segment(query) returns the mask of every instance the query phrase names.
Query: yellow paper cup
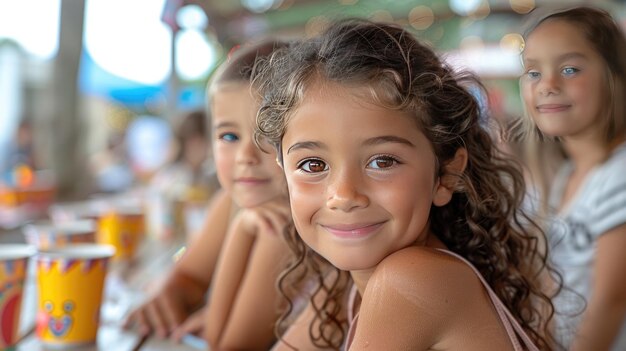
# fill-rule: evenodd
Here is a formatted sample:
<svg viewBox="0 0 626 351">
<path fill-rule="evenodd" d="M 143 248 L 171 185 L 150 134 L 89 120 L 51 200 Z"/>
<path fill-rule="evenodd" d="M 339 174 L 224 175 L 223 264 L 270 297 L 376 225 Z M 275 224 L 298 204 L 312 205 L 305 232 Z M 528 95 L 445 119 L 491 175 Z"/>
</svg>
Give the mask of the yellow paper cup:
<svg viewBox="0 0 626 351">
<path fill-rule="evenodd" d="M 121 209 L 107 212 L 101 216 L 98 222 L 97 236 L 97 242 L 114 246 L 116 250 L 115 259 L 119 259 L 124 260 L 133 259 L 145 235 L 145 224 L 143 212 L 136 210 L 125 210 Z"/>
<path fill-rule="evenodd" d="M 0 319 L 1 326 L 0 333 L 0 350 L 4 350 L 14 346 L 18 338 L 22 298 L 24 283 L 27 274 L 28 262 L 29 257 L 35 254 L 35 247 L 30 245 L 16 244 L 2 244 L 0 247 Z"/>
<path fill-rule="evenodd" d="M 26 225 L 23 230 L 25 236 L 26 242 L 40 249 L 45 249 L 56 246 L 64 246 L 68 244 L 85 243 L 95 243 L 96 222 L 92 220 L 73 220 L 60 223 L 42 222 Z"/>
<path fill-rule="evenodd" d="M 100 312 L 105 279 L 109 259 L 114 255 L 115 250 L 112 246 L 95 244 L 73 244 L 63 247 L 40 250 L 37 256 L 37 278 L 39 297 L 36 325 L 36 333 L 41 342 L 47 346 L 65 348 L 95 343 L 99 324 Z"/>
</svg>

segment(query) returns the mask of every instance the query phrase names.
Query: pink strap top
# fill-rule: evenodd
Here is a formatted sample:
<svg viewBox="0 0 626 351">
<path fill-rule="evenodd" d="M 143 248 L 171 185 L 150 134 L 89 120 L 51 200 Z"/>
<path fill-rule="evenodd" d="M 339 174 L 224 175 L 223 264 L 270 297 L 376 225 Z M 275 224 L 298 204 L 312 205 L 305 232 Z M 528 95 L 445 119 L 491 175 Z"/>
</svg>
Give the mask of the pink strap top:
<svg viewBox="0 0 626 351">
<path fill-rule="evenodd" d="M 470 267 L 478 277 L 487 291 L 490 298 L 507 333 L 515 351 L 539 351 L 539 350 L 525 332 L 519 323 L 502 302 L 475 267 L 471 263 L 461 256 L 453 252 L 442 249 L 437 250 L 455 257 L 459 259 Z M 351 344 L 355 334 L 358 320 L 358 312 L 354 315 L 354 307 L 358 291 L 354 285 L 350 292 L 348 300 L 348 319 L 351 320 L 345 345 L 345 350 L 347 350 Z M 524 346 L 520 343 L 520 339 Z"/>
</svg>

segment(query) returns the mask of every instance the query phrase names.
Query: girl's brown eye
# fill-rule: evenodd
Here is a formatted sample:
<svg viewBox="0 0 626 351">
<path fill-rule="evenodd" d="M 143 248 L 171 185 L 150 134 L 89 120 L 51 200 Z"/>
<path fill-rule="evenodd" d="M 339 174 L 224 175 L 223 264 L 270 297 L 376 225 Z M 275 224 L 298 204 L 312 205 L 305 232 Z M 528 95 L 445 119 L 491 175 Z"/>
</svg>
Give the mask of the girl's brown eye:
<svg viewBox="0 0 626 351">
<path fill-rule="evenodd" d="M 376 166 L 379 168 L 383 168 L 390 167 L 393 165 L 393 161 L 391 160 L 376 160 Z"/>
<path fill-rule="evenodd" d="M 369 167 L 376 169 L 381 169 L 388 168 L 394 166 L 397 161 L 393 158 L 388 156 L 382 156 L 384 157 L 379 157 L 373 160 L 369 163 Z"/>
<path fill-rule="evenodd" d="M 309 161 L 302 162 L 299 167 L 301 169 L 306 172 L 311 173 L 315 173 L 324 171 L 327 168 L 325 163 L 323 161 L 319 160 L 307 160 Z"/>
</svg>

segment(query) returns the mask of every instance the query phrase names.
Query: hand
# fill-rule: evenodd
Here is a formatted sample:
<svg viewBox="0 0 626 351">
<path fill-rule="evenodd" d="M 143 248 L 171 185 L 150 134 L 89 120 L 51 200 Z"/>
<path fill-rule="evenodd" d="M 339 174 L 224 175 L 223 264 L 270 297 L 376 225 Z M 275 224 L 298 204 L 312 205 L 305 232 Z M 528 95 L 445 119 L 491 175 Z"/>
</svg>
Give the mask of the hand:
<svg viewBox="0 0 626 351">
<path fill-rule="evenodd" d="M 291 219 L 290 205 L 286 197 L 281 197 L 251 208 L 241 209 L 237 216 L 236 220 L 245 233 L 252 235 L 264 235 L 264 234 L 280 236 L 282 232 Z"/>
<path fill-rule="evenodd" d="M 180 342 L 183 337 L 187 334 L 199 335 L 203 329 L 205 322 L 205 309 L 204 307 L 199 310 L 195 312 L 186 319 L 183 324 L 174 330 L 171 337 L 175 342 Z"/>
<path fill-rule="evenodd" d="M 165 285 L 152 297 L 148 301 L 132 312 L 124 322 L 123 327 L 128 328 L 135 327 L 141 335 L 146 335 L 154 331 L 159 338 L 165 338 L 183 323 L 184 321 L 203 299 L 206 287 L 201 286 L 191 278 L 185 277 L 181 274 L 174 273 Z"/>
</svg>

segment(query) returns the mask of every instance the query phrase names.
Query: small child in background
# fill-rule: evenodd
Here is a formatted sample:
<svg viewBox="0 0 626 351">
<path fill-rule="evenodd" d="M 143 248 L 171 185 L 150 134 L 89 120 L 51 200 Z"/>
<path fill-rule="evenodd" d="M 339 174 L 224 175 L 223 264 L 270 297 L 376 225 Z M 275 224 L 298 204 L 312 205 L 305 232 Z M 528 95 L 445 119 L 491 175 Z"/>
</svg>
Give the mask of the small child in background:
<svg viewBox="0 0 626 351">
<path fill-rule="evenodd" d="M 275 41 L 265 41 L 245 46 L 237 51 L 222 64 L 211 80 L 207 93 L 211 112 L 212 151 L 221 188 L 213 197 L 201 230 L 188 245 L 185 253 L 175 265 L 162 287 L 143 305 L 130 314 L 126 326 L 136 325 L 142 333 L 154 332 L 161 337 L 170 336 L 179 341 L 186 333 L 200 333 L 205 326 L 205 320 L 210 318 L 213 322 L 205 328 L 212 328 L 205 333 L 213 349 L 253 349 L 248 345 L 256 345 L 257 349 L 267 349 L 273 339 L 272 324 L 276 320 L 279 297 L 274 288 L 281 263 L 289 252 L 278 233 L 289 219 L 289 208 L 287 203 L 284 176 L 275 161 L 275 155 L 264 153 L 255 146 L 253 135 L 254 118 L 258 103 L 251 94 L 250 87 L 251 70 L 257 56 L 266 56 L 283 43 Z M 206 295 L 212 280 L 217 280 L 210 290 L 212 308 L 205 309 Z M 271 235 L 258 235 L 260 225 L 266 232 L 276 232 Z M 235 269 L 233 274 L 219 274 L 218 270 L 225 271 Z M 220 254 L 220 265 L 216 267 Z"/>
<path fill-rule="evenodd" d="M 553 350 L 548 324 L 552 301 L 543 292 L 537 277 L 546 270 L 545 255 L 540 249 L 543 236 L 527 229 L 530 219 L 520 210 L 525 191 L 521 171 L 518 165 L 498 151 L 486 130 L 479 124 L 481 108 L 467 87 L 480 85 L 474 78 L 458 75 L 440 61 L 436 54 L 400 27 L 363 20 L 349 20 L 332 23 L 323 34 L 279 52 L 260 64 L 254 79 L 263 97 L 257 120 L 258 140 L 268 140 L 276 149 L 286 177 L 295 231 L 285 233 L 296 260 L 282 276 L 279 285 L 284 292 L 305 267 L 317 276 L 319 285 L 308 307 L 292 325 L 279 325 L 286 330 L 273 350 L 351 349 L 355 350 Z M 337 269 L 329 274 L 320 267 L 316 252 Z"/>
<path fill-rule="evenodd" d="M 525 73 L 519 80 L 527 116 L 525 120 L 530 149 L 536 151 L 528 155 L 534 163 L 532 169 L 547 212 L 549 242 L 551 246 L 551 259 L 563 277 L 565 291 L 572 290 L 586 300 L 586 308 L 581 301 L 562 293 L 554 299 L 557 315 L 555 332 L 564 346 L 571 350 L 626 350 L 626 282 L 623 278 L 626 259 L 626 40 L 619 25 L 606 11 L 589 7 L 578 7 L 548 12 L 536 9 L 524 34 L 525 45 L 522 55 Z M 557 173 L 550 177 L 545 168 L 557 165 Z M 582 314 L 572 315 L 581 307 L 585 310 Z"/>
<path fill-rule="evenodd" d="M 93 191 L 97 193 L 120 193 L 131 189 L 136 179 L 132 169 L 128 155 L 126 140 L 124 132 L 116 131 L 111 131 L 107 138 L 106 145 L 103 150 L 91 155 L 89 163 L 90 171 L 94 180 L 94 187 Z"/>
</svg>

